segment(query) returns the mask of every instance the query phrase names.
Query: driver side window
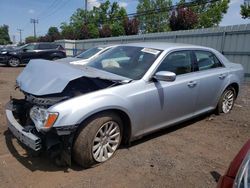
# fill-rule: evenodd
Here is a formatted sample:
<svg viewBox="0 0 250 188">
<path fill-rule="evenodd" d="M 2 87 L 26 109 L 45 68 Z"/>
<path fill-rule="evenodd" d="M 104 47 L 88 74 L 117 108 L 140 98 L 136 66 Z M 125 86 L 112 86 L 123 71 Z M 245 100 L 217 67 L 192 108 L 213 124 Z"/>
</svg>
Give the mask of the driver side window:
<svg viewBox="0 0 250 188">
<path fill-rule="evenodd" d="M 156 72 L 163 71 L 168 71 L 173 72 L 177 75 L 179 75 L 192 72 L 192 68 L 191 53 L 190 51 L 178 51 L 176 52 L 170 53 L 161 63 Z"/>
</svg>

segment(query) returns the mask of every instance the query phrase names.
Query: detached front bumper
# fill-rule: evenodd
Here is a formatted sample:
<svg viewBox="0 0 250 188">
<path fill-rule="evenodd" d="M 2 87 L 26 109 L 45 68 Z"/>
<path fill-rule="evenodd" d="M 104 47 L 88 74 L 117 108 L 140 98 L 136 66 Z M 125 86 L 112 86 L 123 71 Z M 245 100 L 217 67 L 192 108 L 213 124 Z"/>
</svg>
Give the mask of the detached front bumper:
<svg viewBox="0 0 250 188">
<path fill-rule="evenodd" d="M 34 151 L 38 151 L 41 150 L 42 146 L 42 143 L 41 138 L 40 138 L 34 134 L 33 133 L 24 131 L 24 130 L 23 126 L 19 124 L 19 123 L 15 118 L 12 111 L 13 107 L 12 106 L 12 102 L 10 102 L 6 105 L 6 109 L 5 110 L 7 119 L 8 127 L 9 129 L 18 140 L 28 147 L 34 150 Z"/>
</svg>

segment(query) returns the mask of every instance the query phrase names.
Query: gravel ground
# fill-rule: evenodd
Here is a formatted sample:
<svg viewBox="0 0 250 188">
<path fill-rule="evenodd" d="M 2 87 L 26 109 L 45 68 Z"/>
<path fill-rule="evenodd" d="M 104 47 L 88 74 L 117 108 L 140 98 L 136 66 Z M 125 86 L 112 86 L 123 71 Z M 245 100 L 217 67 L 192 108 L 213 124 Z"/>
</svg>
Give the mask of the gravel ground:
<svg viewBox="0 0 250 188">
<path fill-rule="evenodd" d="M 89 169 L 81 169 L 75 164 L 68 168 L 60 168 L 55 166 L 45 155 L 38 156 L 33 156 L 27 153 L 7 129 L 4 113 L 4 106 L 9 99 L 10 95 L 14 97 L 22 97 L 21 93 L 14 90 L 15 79 L 23 68 L 10 68 L 1 66 L 0 69 L 0 169 L 0 187 L 8 188 L 23 187 L 89 187 L 193 187 L 216 187 L 216 177 L 212 174 L 223 174 L 226 170 L 230 162 L 242 146 L 250 137 L 250 83 L 245 83 L 242 91 L 231 114 L 216 116 L 212 114 L 208 114 L 195 119 L 158 132 L 132 143 L 130 147 L 121 147 L 113 158 L 102 165 Z"/>
</svg>

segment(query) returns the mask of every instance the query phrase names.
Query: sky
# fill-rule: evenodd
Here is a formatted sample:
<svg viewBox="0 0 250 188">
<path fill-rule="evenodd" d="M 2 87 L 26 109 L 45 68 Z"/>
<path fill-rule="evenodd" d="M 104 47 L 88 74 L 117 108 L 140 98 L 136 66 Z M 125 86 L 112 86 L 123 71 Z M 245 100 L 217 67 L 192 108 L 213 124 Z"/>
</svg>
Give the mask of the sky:
<svg viewBox="0 0 250 188">
<path fill-rule="evenodd" d="M 37 36 L 43 35 L 47 33 L 49 27 L 54 26 L 59 27 L 62 22 L 69 22 L 70 16 L 74 13 L 77 8 L 84 8 L 84 0 L 0 0 L 0 25 L 5 24 L 9 26 L 9 33 L 12 40 L 15 35 L 15 41 L 20 41 L 19 33 L 17 29 L 22 29 L 22 36 L 23 40 L 28 36 L 33 36 L 33 24 L 29 23 L 31 18 L 38 19 L 38 23 L 36 28 L 37 32 Z M 244 0 L 231 0 L 227 14 L 225 14 L 223 19 L 220 24 L 222 26 L 250 23 L 250 19 L 245 20 L 241 18 L 240 11 L 240 6 Z M 127 10 L 127 13 L 135 13 L 138 0 L 117 0 L 117 2 Z M 94 6 L 98 6 L 100 2 L 104 2 L 106 0 L 88 0 L 88 9 L 90 9 Z M 112 2 L 116 0 L 110 0 Z M 176 0 L 172 1 L 176 3 Z"/>
</svg>

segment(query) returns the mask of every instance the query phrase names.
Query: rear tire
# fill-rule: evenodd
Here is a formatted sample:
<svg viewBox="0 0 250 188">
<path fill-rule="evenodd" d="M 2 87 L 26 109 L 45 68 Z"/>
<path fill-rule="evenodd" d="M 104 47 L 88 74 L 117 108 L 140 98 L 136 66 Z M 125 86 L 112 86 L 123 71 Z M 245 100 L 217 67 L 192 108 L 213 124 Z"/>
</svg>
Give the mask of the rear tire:
<svg viewBox="0 0 250 188">
<path fill-rule="evenodd" d="M 8 62 L 8 65 L 11 67 L 18 67 L 20 64 L 20 59 L 13 57 L 11 57 Z"/>
<path fill-rule="evenodd" d="M 234 103 L 236 99 L 236 91 L 232 86 L 228 86 L 230 87 L 226 88 L 221 97 L 217 106 L 216 110 L 216 114 L 219 115 L 220 113 L 224 113 L 226 114 L 228 113 L 233 109 Z"/>
<path fill-rule="evenodd" d="M 73 146 L 73 158 L 77 164 L 85 168 L 88 168 L 94 165 L 102 163 L 108 160 L 113 157 L 121 142 L 122 136 L 122 122 L 119 116 L 113 113 L 109 112 L 104 112 L 106 113 L 101 113 L 94 116 L 85 122 L 82 127 L 78 132 Z"/>
</svg>

